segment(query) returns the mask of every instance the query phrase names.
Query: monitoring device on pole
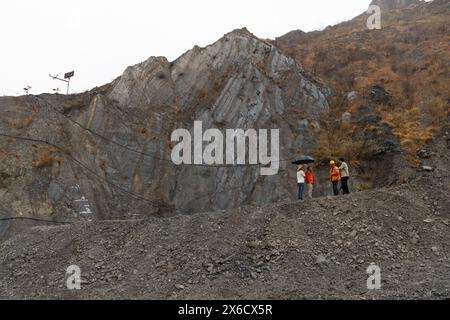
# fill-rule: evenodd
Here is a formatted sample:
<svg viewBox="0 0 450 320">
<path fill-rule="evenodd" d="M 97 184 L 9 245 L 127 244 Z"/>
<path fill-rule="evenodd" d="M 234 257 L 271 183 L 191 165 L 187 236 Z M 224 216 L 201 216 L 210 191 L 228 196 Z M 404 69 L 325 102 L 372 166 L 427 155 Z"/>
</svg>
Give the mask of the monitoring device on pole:
<svg viewBox="0 0 450 320">
<path fill-rule="evenodd" d="M 74 71 L 66 73 L 64 77 L 65 79 L 69 79 L 70 81 L 70 78 L 74 76 Z"/>
<path fill-rule="evenodd" d="M 28 85 L 29 86 L 27 86 L 24 88 L 22 89 L 25 91 L 26 95 L 29 95 L 29 91 L 33 88 L 32 87 Z"/>
<path fill-rule="evenodd" d="M 74 75 L 74 71 L 70 71 L 72 72 L 69 72 L 64 75 L 64 79 L 59 78 L 58 75 L 52 76 L 54 75 L 49 74 L 49 76 L 55 80 L 63 81 L 63 82 L 67 83 L 67 94 L 69 94 L 70 82 L 71 79 Z"/>
</svg>

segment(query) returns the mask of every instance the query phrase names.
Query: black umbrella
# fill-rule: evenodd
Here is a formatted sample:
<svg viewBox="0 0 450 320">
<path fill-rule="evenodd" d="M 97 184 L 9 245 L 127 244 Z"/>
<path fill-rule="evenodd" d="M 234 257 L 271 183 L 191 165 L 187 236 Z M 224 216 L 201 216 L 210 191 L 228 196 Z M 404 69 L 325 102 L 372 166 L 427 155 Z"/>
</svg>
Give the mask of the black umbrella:
<svg viewBox="0 0 450 320">
<path fill-rule="evenodd" d="M 315 161 L 312 157 L 308 156 L 302 156 L 296 159 L 296 160 L 291 163 L 294 164 L 299 165 L 302 164 L 310 164 L 315 162 Z"/>
</svg>

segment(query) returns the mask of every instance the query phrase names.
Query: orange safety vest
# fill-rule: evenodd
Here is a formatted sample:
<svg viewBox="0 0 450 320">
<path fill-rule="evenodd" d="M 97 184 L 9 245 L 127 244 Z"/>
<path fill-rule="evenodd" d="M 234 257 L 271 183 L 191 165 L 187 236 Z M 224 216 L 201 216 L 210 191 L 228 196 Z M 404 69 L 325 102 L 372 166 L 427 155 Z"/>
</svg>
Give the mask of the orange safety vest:
<svg viewBox="0 0 450 320">
<path fill-rule="evenodd" d="M 307 184 L 314 184 L 314 177 L 312 172 L 311 171 L 307 171 L 306 173 L 306 177 L 305 182 Z"/>
<path fill-rule="evenodd" d="M 336 182 L 334 181 L 339 181 L 341 179 L 339 170 L 337 166 L 333 166 L 330 171 L 330 175 L 331 181 Z"/>
</svg>

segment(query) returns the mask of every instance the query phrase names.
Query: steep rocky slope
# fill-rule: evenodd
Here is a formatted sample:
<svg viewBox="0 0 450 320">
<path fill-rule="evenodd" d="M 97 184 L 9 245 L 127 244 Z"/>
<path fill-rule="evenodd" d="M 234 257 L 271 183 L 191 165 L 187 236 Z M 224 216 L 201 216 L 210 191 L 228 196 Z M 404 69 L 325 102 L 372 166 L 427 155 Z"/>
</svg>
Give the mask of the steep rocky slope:
<svg viewBox="0 0 450 320">
<path fill-rule="evenodd" d="M 195 47 L 172 63 L 161 57 L 153 57 L 142 63 L 127 69 L 122 76 L 110 84 L 83 94 L 70 96 L 49 95 L 0 98 L 0 133 L 6 134 L 0 137 L 0 209 L 2 217 L 18 216 L 65 220 L 105 219 L 224 209 L 251 203 L 268 203 L 294 197 L 295 169 L 288 161 L 280 162 L 280 173 L 275 176 L 261 176 L 259 166 L 221 167 L 189 166 L 175 166 L 171 161 L 171 131 L 181 128 L 192 129 L 195 120 L 203 121 L 204 130 L 209 128 L 228 129 L 280 129 L 280 158 L 293 159 L 300 153 L 309 153 L 315 146 L 315 138 L 321 115 L 328 110 L 327 95 L 328 89 L 315 81 L 292 59 L 281 54 L 277 48 L 243 29 L 231 32 L 215 43 L 205 48 Z M 35 140 L 19 140 L 14 137 L 27 137 Z"/>
</svg>

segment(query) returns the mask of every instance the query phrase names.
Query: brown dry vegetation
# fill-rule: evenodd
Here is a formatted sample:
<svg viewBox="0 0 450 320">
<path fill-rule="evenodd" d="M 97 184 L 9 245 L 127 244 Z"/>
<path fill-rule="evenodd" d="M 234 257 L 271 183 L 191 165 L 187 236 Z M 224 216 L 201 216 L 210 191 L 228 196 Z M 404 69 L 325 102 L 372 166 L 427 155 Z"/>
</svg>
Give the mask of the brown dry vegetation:
<svg viewBox="0 0 450 320">
<path fill-rule="evenodd" d="M 16 129 L 22 129 L 27 128 L 30 126 L 34 119 L 34 115 L 30 115 L 32 116 L 27 117 L 24 119 L 20 119 L 13 123 L 12 126 Z"/>
<path fill-rule="evenodd" d="M 406 107 L 398 108 L 393 110 L 385 107 L 381 107 L 377 110 L 384 120 L 393 130 L 393 132 L 399 140 L 403 148 L 410 157 L 415 154 L 417 147 L 423 145 L 431 139 L 435 133 L 436 127 L 432 125 L 424 126 L 420 125 L 420 119 L 422 116 L 418 107 Z"/>
<path fill-rule="evenodd" d="M 391 126 L 402 147 L 411 158 L 415 155 L 415 151 L 433 136 L 446 118 L 449 112 L 450 85 L 449 80 L 450 48 L 450 36 L 448 24 L 450 14 L 449 3 L 444 1 L 412 5 L 405 9 L 382 12 L 382 30 L 367 30 L 365 26 L 367 15 L 362 15 L 350 21 L 328 28 L 320 32 L 298 34 L 294 38 L 278 38 L 275 43 L 287 53 L 293 56 L 305 69 L 329 83 L 338 95 L 345 96 L 348 92 L 357 91 L 360 97 L 344 104 L 332 104 L 331 113 L 352 112 L 362 103 L 362 97 L 367 96 L 372 84 L 379 83 L 391 93 L 394 103 L 392 107 L 378 106 L 377 111 L 382 119 Z M 341 146 L 335 151 L 334 144 L 335 138 L 328 138 L 329 133 L 325 132 L 321 135 L 321 151 L 330 150 L 324 153 L 344 152 L 355 144 L 350 135 L 345 142 L 349 146 Z M 330 130 L 330 123 L 324 123 L 324 131 Z"/>
<path fill-rule="evenodd" d="M 0 149 L 0 160 L 2 160 L 8 157 L 9 155 L 9 150 Z"/>
<path fill-rule="evenodd" d="M 41 146 L 37 151 L 36 159 L 34 162 L 33 166 L 38 169 L 41 168 L 47 167 L 51 167 L 53 164 L 53 162 L 58 160 L 58 159 L 55 155 L 58 150 L 52 147 L 46 146 Z"/>
<path fill-rule="evenodd" d="M 345 123 L 341 121 L 340 115 L 344 112 L 348 106 L 345 102 L 345 100 L 338 96 L 336 96 L 330 100 L 330 108 L 332 111 L 326 114 L 322 119 L 322 126 L 319 134 L 318 145 L 313 152 L 313 156 L 319 164 L 326 165 L 330 159 L 336 159 L 343 157 L 355 164 L 357 164 L 362 157 L 364 151 L 363 148 L 363 142 L 353 136 L 357 125 L 353 122 Z"/>
</svg>

